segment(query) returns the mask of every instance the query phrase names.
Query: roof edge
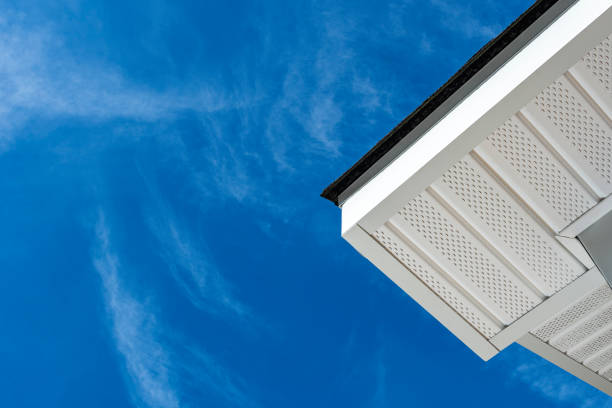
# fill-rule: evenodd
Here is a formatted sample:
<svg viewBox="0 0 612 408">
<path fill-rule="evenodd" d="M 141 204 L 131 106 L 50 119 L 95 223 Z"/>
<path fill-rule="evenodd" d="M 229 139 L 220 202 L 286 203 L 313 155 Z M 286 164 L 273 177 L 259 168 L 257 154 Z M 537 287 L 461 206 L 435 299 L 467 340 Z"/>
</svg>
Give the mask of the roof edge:
<svg viewBox="0 0 612 408">
<path fill-rule="evenodd" d="M 497 36 L 486 44 L 475 54 L 444 84 L 384 137 L 351 167 L 325 189 L 320 195 L 339 206 L 357 190 L 368 182 L 405 150 L 413 144 L 428 130 L 521 49 L 578 0 L 538 0 Z"/>
</svg>

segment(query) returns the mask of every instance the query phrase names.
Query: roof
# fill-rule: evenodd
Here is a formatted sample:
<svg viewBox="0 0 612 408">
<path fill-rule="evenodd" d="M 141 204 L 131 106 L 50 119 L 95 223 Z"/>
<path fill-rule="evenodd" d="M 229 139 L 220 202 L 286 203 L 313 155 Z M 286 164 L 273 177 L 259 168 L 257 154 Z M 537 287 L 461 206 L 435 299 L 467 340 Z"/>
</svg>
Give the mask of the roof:
<svg viewBox="0 0 612 408">
<path fill-rule="evenodd" d="M 475 89 L 510 58 L 577 0 L 538 0 L 496 37 L 485 45 L 473 56 L 444 84 L 384 137 L 349 169 L 322 191 L 321 196 L 339 205 L 355 191 L 365 184 L 402 152 L 416 141 L 432 126 L 472 91 Z"/>
<path fill-rule="evenodd" d="M 492 60 L 498 67 L 456 102 L 457 91 L 439 106 L 446 114 L 436 119 L 436 109 L 420 123 L 436 120 L 425 127 L 415 127 L 417 138 L 406 148 L 401 139 L 388 153 L 396 156 L 370 176 L 369 181 L 350 193 L 341 204 L 341 236 L 484 361 L 516 342 L 611 396 L 612 392 L 612 291 L 598 268 L 610 268 L 596 245 L 610 240 L 609 216 L 612 210 L 612 0 L 576 0 L 542 29 L 533 25 L 525 30 L 533 38 L 507 57 L 510 44 Z M 415 326 L 421 322 L 401 322 Z M 563 5 L 560 1 L 547 10 Z M 483 73 L 482 69 L 467 83 Z"/>
</svg>

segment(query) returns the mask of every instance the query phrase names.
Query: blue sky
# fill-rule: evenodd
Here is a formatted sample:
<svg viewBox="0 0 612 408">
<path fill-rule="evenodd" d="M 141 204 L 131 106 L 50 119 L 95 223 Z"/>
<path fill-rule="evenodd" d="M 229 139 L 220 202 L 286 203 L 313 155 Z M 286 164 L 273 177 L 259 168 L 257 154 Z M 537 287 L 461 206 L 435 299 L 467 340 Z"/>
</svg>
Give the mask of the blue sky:
<svg viewBox="0 0 612 408">
<path fill-rule="evenodd" d="M 44 3 L 27 1 L 0 3 L 0 188 L 0 259 L 4 276 L 0 283 L 0 407 L 331 407 L 480 406 L 599 407 L 612 405 L 604 395 L 515 345 L 485 364 L 339 237 L 339 210 L 319 197 L 318 193 L 438 87 L 478 49 L 529 6 L 529 0 L 479 1 L 303 2 L 75 1 Z"/>
</svg>

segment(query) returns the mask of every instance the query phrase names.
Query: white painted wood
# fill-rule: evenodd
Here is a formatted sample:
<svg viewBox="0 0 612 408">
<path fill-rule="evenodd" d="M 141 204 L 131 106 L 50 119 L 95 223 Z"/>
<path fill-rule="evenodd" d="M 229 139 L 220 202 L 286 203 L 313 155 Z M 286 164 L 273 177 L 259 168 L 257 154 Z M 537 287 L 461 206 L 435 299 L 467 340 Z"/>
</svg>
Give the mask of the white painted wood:
<svg viewBox="0 0 612 408">
<path fill-rule="evenodd" d="M 546 145 L 550 151 L 560 158 L 564 165 L 584 187 L 598 201 L 605 196 L 605 192 L 598 187 L 603 182 L 600 176 L 590 169 L 588 164 L 580 154 L 576 152 L 563 136 L 560 136 L 558 130 L 554 128 L 553 124 L 539 111 L 532 101 L 520 110 L 518 114 L 525 123 L 536 132 Z M 564 222 L 561 229 L 567 226 L 568 222 Z M 560 229 L 555 229 L 557 233 Z"/>
<path fill-rule="evenodd" d="M 612 344 L 607 344 L 599 350 L 592 354 L 587 356 L 581 363 L 590 369 L 599 373 L 600 374 L 606 371 L 606 369 L 612 364 L 603 363 L 599 360 L 607 360 L 612 352 Z M 607 333 L 612 329 L 612 325 L 607 326 Z"/>
<path fill-rule="evenodd" d="M 607 311 L 612 305 L 612 299 L 610 299 L 597 308 L 592 310 L 585 314 L 578 320 L 569 325 L 550 338 L 547 343 L 549 343 L 563 352 L 567 352 L 567 350 L 573 346 L 572 341 L 579 341 L 588 335 L 583 332 L 593 332 L 597 330 L 596 326 L 592 322 L 602 320 L 603 316 L 607 315 Z"/>
<path fill-rule="evenodd" d="M 608 148 L 612 98 L 579 61 L 586 51 L 597 45 L 612 27 L 612 0 L 579 0 L 433 126 L 421 138 L 345 201 L 342 207 L 342 236 L 354 247 L 485 361 L 518 339 L 521 344 L 612 396 L 612 383 L 560 351 L 570 349 L 576 359 L 600 357 L 592 362 L 594 369 L 608 363 L 608 354 L 597 354 L 610 324 L 609 310 L 605 315 L 593 305 L 610 306 L 607 284 L 576 237 L 612 208 L 611 166 L 603 167 L 598 163 L 609 163 L 597 147 Z M 521 126 L 534 137 L 534 143 L 524 138 L 512 145 L 504 142 L 524 133 L 492 133 L 515 114 Z M 479 170 L 458 174 L 451 181 L 445 172 L 464 157 Z M 528 333 L 538 328 L 551 336 L 549 344 Z M 577 322 L 558 312 L 569 308 L 569 316 L 581 316 Z M 540 93 L 554 81 L 561 81 L 557 88 Z M 578 101 L 589 113 L 570 108 Z M 573 265 L 572 274 L 557 255 Z M 410 202 L 425 197 L 407 213 Z M 575 303 L 593 290 L 597 291 L 581 303 Z M 589 130 L 607 126 L 605 132 L 594 133 Z M 498 207 L 481 205 L 493 199 Z M 483 196 L 465 194 L 466 188 Z M 508 244 L 534 242 L 529 246 Z M 501 225 L 497 219 L 513 220 Z M 586 267 L 591 269 L 574 280 Z M 485 179 L 488 185 L 475 181 Z"/>
<path fill-rule="evenodd" d="M 559 235 L 564 237 L 573 238 L 578 236 L 582 232 L 592 225 L 602 217 L 612 210 L 612 196 L 610 196 L 601 201 L 594 207 L 588 211 L 560 232 Z"/>
<path fill-rule="evenodd" d="M 595 266 L 594 262 L 580 242 L 575 238 L 569 238 L 561 236 L 556 236 L 556 239 L 584 265 L 588 268 L 591 268 Z"/>
<path fill-rule="evenodd" d="M 520 338 L 517 342 L 524 347 L 577 377 L 608 395 L 612 397 L 612 383 L 583 365 L 577 362 L 558 350 L 529 333 Z"/>
<path fill-rule="evenodd" d="M 403 236 L 408 237 L 407 241 L 413 243 L 415 248 L 427 262 L 433 265 L 440 270 L 461 288 L 472 298 L 495 318 L 505 325 L 514 320 L 487 296 L 470 280 L 449 261 L 430 243 L 425 239 L 407 223 L 400 217 L 392 217 L 389 224 Z"/>
<path fill-rule="evenodd" d="M 449 209 L 455 210 L 453 214 L 464 219 L 464 225 L 470 228 L 479 241 L 488 246 L 508 267 L 516 275 L 527 285 L 533 288 L 539 296 L 551 296 L 554 292 L 533 271 L 531 267 L 525 262 L 514 252 L 497 236 L 489 228 L 480 218 L 476 216 L 470 208 L 441 182 L 436 182 L 430 187 L 436 195 L 448 205 Z"/>
<path fill-rule="evenodd" d="M 502 307 L 502 300 L 492 298 L 477 288 L 473 281 L 466 276 L 465 272 L 454 266 L 447 257 L 443 256 L 427 239 L 399 215 L 391 217 L 390 222 L 403 233 L 411 241 L 439 265 L 456 279 L 475 297 L 483 304 L 487 306 L 488 310 L 504 324 L 509 324 L 517 318 L 506 313 L 511 305 L 506 305 L 506 312 Z M 525 300 L 533 305 L 540 303 L 543 298 L 505 266 L 502 262 L 466 228 L 454 220 L 453 215 L 436 200 L 428 191 L 421 193 L 421 197 L 425 200 L 444 218 L 449 221 L 465 240 L 470 245 L 486 259 L 495 269 L 500 279 L 506 279 L 509 284 L 514 284 L 520 292 L 524 294 Z M 528 306 L 515 304 L 517 308 Z"/>
<path fill-rule="evenodd" d="M 585 188 L 541 139 L 536 131 L 521 114 L 513 115 L 482 142 L 474 151 L 487 166 L 494 173 L 525 203 L 554 231 L 558 231 L 597 203 L 593 195 Z"/>
<path fill-rule="evenodd" d="M 520 197 L 528 207 L 532 209 L 533 213 L 538 215 L 547 226 L 553 231 L 559 231 L 567 224 L 548 203 L 544 200 L 540 194 L 529 185 L 494 148 L 491 143 L 485 140 L 473 150 L 501 179 L 507 183 L 508 187 L 512 189 L 516 195 Z"/>
<path fill-rule="evenodd" d="M 388 223 L 379 228 L 374 236 L 377 241 L 409 270 L 422 281 L 437 295 L 461 315 L 485 337 L 490 338 L 502 329 L 502 323 L 490 315 L 489 311 L 461 287 L 454 278 L 441 269 L 419 251 L 401 237 L 401 233 Z"/>
<path fill-rule="evenodd" d="M 608 122 L 612 121 L 612 96 L 591 73 L 585 66 L 583 61 L 580 61 L 568 71 L 570 79 L 580 88 L 584 91 L 583 95 L 591 99 L 600 110 Z"/>
<path fill-rule="evenodd" d="M 409 271 L 371 236 L 358 226 L 354 227 L 344 232 L 343 237 L 363 256 L 371 262 L 429 313 L 480 357 L 484 360 L 488 360 L 499 352 L 496 348 L 472 326 Z"/>
<path fill-rule="evenodd" d="M 535 100 L 532 100 L 519 111 L 530 123 L 546 140 L 569 165 L 569 166 L 599 198 L 604 198 L 612 192 L 612 185 L 605 180 L 585 158 L 581 152 L 574 147 L 555 125 L 537 106 Z M 556 82 L 562 85 L 569 93 L 572 98 L 584 108 L 589 109 L 590 105 L 584 99 L 571 83 L 563 76 L 556 79 Z M 595 111 L 590 109 L 593 122 L 609 132 L 609 127 Z"/>
<path fill-rule="evenodd" d="M 612 369 L 612 361 L 611 363 L 603 367 L 597 372 L 600 374 L 602 374 L 611 369 Z"/>
<path fill-rule="evenodd" d="M 499 349 L 502 350 L 520 338 L 534 328 L 545 322 L 561 310 L 569 306 L 586 293 L 593 291 L 606 282 L 597 268 L 592 268 L 566 287 L 549 298 L 536 307 L 512 324 L 508 326 L 489 340 Z"/>
<path fill-rule="evenodd" d="M 584 360 L 579 357 L 581 353 L 581 349 L 586 346 L 598 339 L 612 327 L 612 323 L 608 323 L 601 326 L 595 331 L 589 335 L 588 335 L 583 338 L 577 343 L 573 345 L 566 350 L 566 354 L 582 364 L 583 364 Z M 589 355 L 586 356 L 589 357 Z"/>
<path fill-rule="evenodd" d="M 488 173 L 487 169 L 471 156 L 467 155 L 451 168 L 437 181 L 429 189 L 436 192 L 445 207 L 469 229 L 477 236 L 479 240 L 492 249 L 500 259 L 506 260 L 517 274 L 522 275 L 529 285 L 534 285 L 548 297 L 584 273 L 585 268 L 553 238 L 550 231 L 542 226 L 520 203 L 516 196 L 507 190 L 500 181 Z M 548 179 L 538 179 L 540 185 Z"/>
<path fill-rule="evenodd" d="M 612 23 L 612 0 L 581 0 L 576 3 L 472 93 L 427 132 L 412 146 L 370 181 L 345 201 L 342 213 L 342 231 L 347 231 L 358 223 L 367 231 L 371 233 L 381 225 L 409 199 L 419 193 L 439 177 L 448 166 L 466 154 L 477 145 L 501 123 L 526 104 L 545 86 L 561 75 L 583 56 L 584 51 L 596 45 L 607 34 Z"/>
</svg>

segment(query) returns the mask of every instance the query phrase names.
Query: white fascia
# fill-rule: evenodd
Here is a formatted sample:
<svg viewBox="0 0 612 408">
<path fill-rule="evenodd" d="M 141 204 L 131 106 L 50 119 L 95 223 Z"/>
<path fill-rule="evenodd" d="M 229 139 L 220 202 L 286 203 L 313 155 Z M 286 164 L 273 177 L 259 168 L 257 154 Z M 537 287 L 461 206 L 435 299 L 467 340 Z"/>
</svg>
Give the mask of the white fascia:
<svg viewBox="0 0 612 408">
<path fill-rule="evenodd" d="M 477 88 L 410 147 L 360 189 L 347 199 L 342 206 L 342 234 L 346 239 L 352 229 L 361 227 L 368 233 L 372 233 L 413 197 L 417 195 L 438 178 L 454 163 L 471 151 L 502 123 L 536 96 L 540 91 L 566 71 L 582 57 L 585 51 L 593 47 L 609 32 L 612 25 L 612 0 L 579 0 Z"/>
</svg>

